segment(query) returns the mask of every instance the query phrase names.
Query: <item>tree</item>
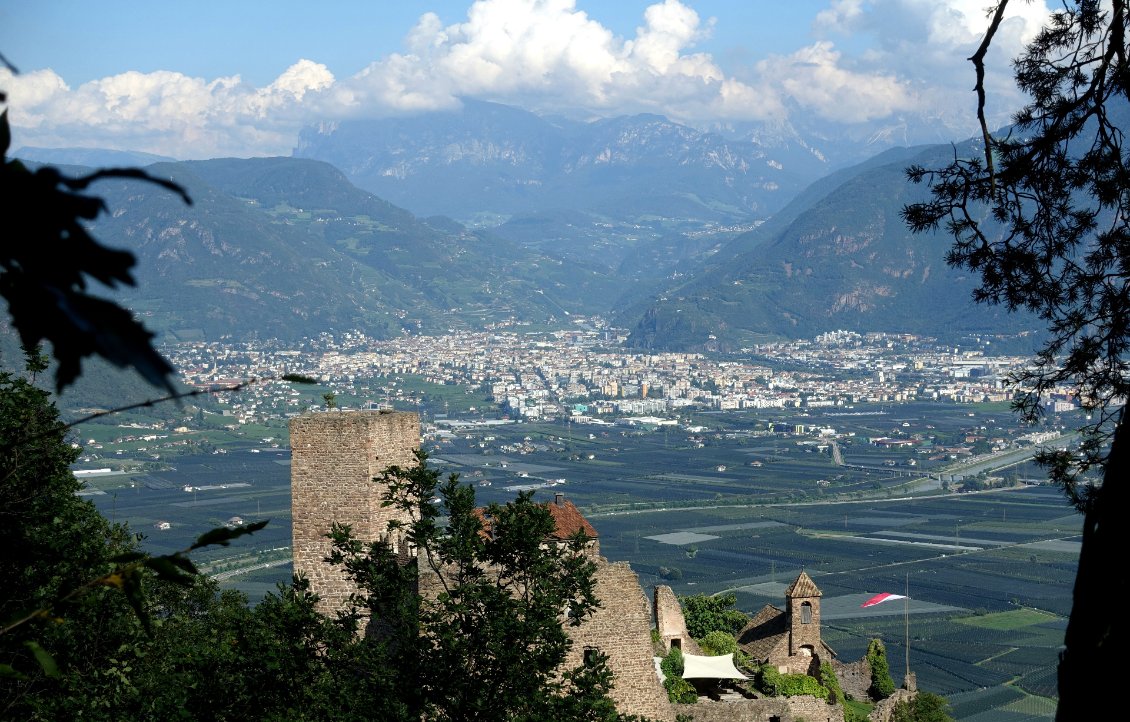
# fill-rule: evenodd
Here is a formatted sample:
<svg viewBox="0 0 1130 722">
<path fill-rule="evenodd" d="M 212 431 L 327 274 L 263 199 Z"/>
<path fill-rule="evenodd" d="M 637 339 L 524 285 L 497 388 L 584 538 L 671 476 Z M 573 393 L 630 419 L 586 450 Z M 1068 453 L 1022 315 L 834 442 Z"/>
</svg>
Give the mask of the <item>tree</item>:
<svg viewBox="0 0 1130 722">
<path fill-rule="evenodd" d="M 116 555 L 134 550 L 136 541 L 123 526 L 108 523 L 89 502 L 74 495 L 82 486 L 68 469 L 80 452 L 66 441 L 65 429 L 47 392 L 40 390 L 26 380 L 5 371 L 0 373 L 0 435 L 8 449 L 0 455 L 0 545 L 0 576 L 4 581 L 0 595 L 0 619 L 5 625 L 35 609 L 48 610 L 60 623 L 25 625 L 0 633 L 0 718 L 27 718 L 46 701 L 63 696 L 88 693 L 109 670 L 101 663 L 128 643 L 141 628 L 124 598 L 103 585 L 62 604 L 56 603 L 64 594 L 113 569 Z"/>
<path fill-rule="evenodd" d="M 342 566 L 358 587 L 346 618 L 367 624 L 370 639 L 396 677 L 392 683 L 410 717 L 442 720 L 487 719 L 594 719 L 606 714 L 611 681 L 603 659 L 591 658 L 581 667 L 558 675 L 571 643 L 565 625 L 578 625 L 596 608 L 594 564 L 584 551 L 588 540 L 579 535 L 564 545 L 551 540 L 555 525 L 549 510 L 524 492 L 511 502 L 476 510 L 473 487 L 459 483 L 456 473 L 441 481 L 440 473 L 427 465 L 427 453 L 417 450 L 417 464 L 407 468 L 391 466 L 380 480 L 388 486 L 384 503 L 403 511 L 411 521 L 392 525 L 390 531 L 417 554 L 406 562 L 388 539 L 366 545 L 352 537 L 350 528 L 336 524 L 331 534 L 334 550 L 328 560 Z M 580 709 L 577 699 L 587 699 L 592 703 Z"/>
<path fill-rule="evenodd" d="M 874 699 L 885 699 L 895 692 L 896 687 L 889 670 L 889 664 L 884 645 L 880 639 L 875 638 L 870 641 L 865 657 L 869 665 L 871 680 L 869 692 Z"/>
<path fill-rule="evenodd" d="M 891 722 L 954 722 L 949 713 L 949 703 L 944 697 L 928 692 L 919 692 L 911 699 L 898 702 L 894 707 L 891 714 Z"/>
<path fill-rule="evenodd" d="M 983 132 L 983 156 L 958 157 L 944 169 L 909 168 L 910 180 L 931 183 L 932 200 L 904 208 L 904 217 L 914 232 L 944 227 L 955 241 L 947 259 L 951 265 L 970 269 L 981 277 L 975 300 L 1033 312 L 1047 324 L 1048 337 L 1030 367 L 1016 373 L 1017 410 L 1030 420 L 1040 416 L 1040 399 L 1061 386 L 1072 390 L 1092 416 L 1079 449 L 1041 454 L 1052 478 L 1084 517 L 1083 539 L 1071 613 L 1060 663 L 1058 720 L 1086 717 L 1092 670 L 1118 664 L 1126 638 L 1126 620 L 1108 610 L 1109 600 L 1127 596 L 1126 575 L 1110 574 L 1123 563 L 1124 537 L 1119 525 L 1128 508 L 1126 473 L 1129 467 L 1123 403 L 1130 391 L 1130 167 L 1123 151 L 1124 131 L 1130 121 L 1130 69 L 1127 65 L 1126 44 L 1130 7 L 1128 0 L 1066 2 L 1014 63 L 1016 85 L 1030 97 L 1009 133 L 994 138 L 985 125 L 984 57 L 1001 22 L 1007 0 L 996 4 L 989 29 L 973 60 L 977 72 L 978 110 Z"/>
<path fill-rule="evenodd" d="M 747 616 L 736 608 L 736 595 L 731 592 L 712 596 L 707 596 L 703 594 L 681 597 L 682 604 L 688 632 L 694 639 L 703 639 L 712 631 L 721 631 L 736 635 L 749 621 Z"/>
</svg>

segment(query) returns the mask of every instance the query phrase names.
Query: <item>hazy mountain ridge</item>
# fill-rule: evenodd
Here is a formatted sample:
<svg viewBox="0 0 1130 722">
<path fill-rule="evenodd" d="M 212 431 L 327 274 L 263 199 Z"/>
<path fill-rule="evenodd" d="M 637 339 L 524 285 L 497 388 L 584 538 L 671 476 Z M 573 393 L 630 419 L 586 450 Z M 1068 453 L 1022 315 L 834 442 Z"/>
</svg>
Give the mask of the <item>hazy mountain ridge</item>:
<svg viewBox="0 0 1130 722">
<path fill-rule="evenodd" d="M 457 111 L 427 113 L 410 118 L 346 121 L 309 127 L 301 133 L 295 156 L 324 160 L 341 168 L 355 184 L 422 215 L 439 213 L 465 219 L 485 212 L 503 216 L 560 208 L 600 212 L 623 218 L 651 214 L 703 220 L 733 220 L 765 215 L 781 206 L 811 178 L 791 172 L 787 151 L 780 159 L 770 158 L 762 146 L 683 126 L 656 115 L 621 117 L 587 123 L 543 118 L 516 108 L 469 100 Z"/>
<path fill-rule="evenodd" d="M 96 234 L 109 244 L 127 248 L 137 255 L 139 287 L 124 294 L 128 301 L 154 327 L 180 338 L 215 338 L 223 335 L 297 338 L 330 329 L 359 328 L 381 337 L 407 330 L 438 331 L 510 318 L 543 322 L 567 310 L 584 313 L 604 311 L 620 291 L 617 283 L 597 268 L 524 249 L 504 239 L 436 219 L 441 230 L 384 201 L 352 186 L 339 171 L 321 162 L 287 158 L 229 159 L 153 165 L 149 172 L 184 184 L 195 202 L 190 207 L 160 188 L 132 181 L 106 182 L 97 188 L 113 212 L 96 224 Z"/>
</svg>

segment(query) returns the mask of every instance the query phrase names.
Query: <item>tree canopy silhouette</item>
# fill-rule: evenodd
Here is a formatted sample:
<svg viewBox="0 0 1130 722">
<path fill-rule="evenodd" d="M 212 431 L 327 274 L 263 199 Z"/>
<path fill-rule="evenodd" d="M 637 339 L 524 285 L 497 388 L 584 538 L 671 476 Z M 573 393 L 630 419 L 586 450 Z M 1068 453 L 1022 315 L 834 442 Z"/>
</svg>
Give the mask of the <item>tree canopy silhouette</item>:
<svg viewBox="0 0 1130 722">
<path fill-rule="evenodd" d="M 1033 421 L 1041 414 L 1041 400 L 1053 391 L 1069 389 L 1092 415 L 1079 449 L 1043 453 L 1040 458 L 1070 500 L 1084 515 L 1083 541 L 1065 650 L 1061 656 L 1059 720 L 1084 718 L 1092 671 L 1117 661 L 1125 635 L 1125 621 L 1105 608 L 1110 600 L 1126 597 L 1126 577 L 1114 571 L 1122 564 L 1124 537 L 1117 524 L 1127 508 L 1125 471 L 1127 436 L 1123 406 L 1130 390 L 1130 197 L 1130 170 L 1124 150 L 1124 129 L 1130 119 L 1130 69 L 1127 65 L 1126 40 L 1130 2 L 1067 1 L 1013 63 L 1016 84 L 1029 98 L 1007 132 L 993 136 L 985 125 L 984 56 L 1002 20 L 1007 0 L 992 7 L 989 29 L 973 60 L 977 71 L 978 113 L 983 128 L 984 155 L 958 159 L 943 169 L 908 168 L 910 180 L 931 183 L 932 200 L 904 208 L 904 220 L 916 232 L 943 228 L 955 239 L 946 261 L 980 274 L 975 300 L 1034 312 L 1047 323 L 1048 338 L 1030 366 L 1015 373 L 1018 411 Z M 1087 472 L 1102 470 L 1101 483 Z"/>
</svg>

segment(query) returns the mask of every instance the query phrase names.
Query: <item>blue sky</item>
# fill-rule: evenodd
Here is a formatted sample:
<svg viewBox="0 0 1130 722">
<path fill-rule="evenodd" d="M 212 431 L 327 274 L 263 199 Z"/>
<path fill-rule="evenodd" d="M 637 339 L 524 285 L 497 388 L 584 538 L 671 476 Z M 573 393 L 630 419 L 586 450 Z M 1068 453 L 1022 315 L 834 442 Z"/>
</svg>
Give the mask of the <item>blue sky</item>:
<svg viewBox="0 0 1130 722">
<path fill-rule="evenodd" d="M 7 90 L 16 145 L 117 147 L 183 157 L 288 154 L 302 126 L 314 122 L 450 109 L 468 96 L 584 118 L 653 111 L 694 126 L 787 121 L 799 114 L 842 125 L 893 122 L 911 115 L 951 115 L 956 128 L 972 119 L 970 55 L 985 27 L 984 0 L 603 0 L 437 0 L 298 2 L 292 0 L 215 2 L 40 1 L 0 0 L 0 50 L 20 71 L 18 77 L 0 69 L 0 88 Z M 1002 122 L 1015 104 L 1007 63 L 1047 15 L 1042 2 L 1018 3 L 998 38 L 990 79 Z"/>
<path fill-rule="evenodd" d="M 355 73 L 377 58 L 401 49 L 402 39 L 423 13 L 434 11 L 446 25 L 466 19 L 469 0 L 417 1 L 335 0 L 318 13 L 310 0 L 276 0 L 272 2 L 140 2 L 136 0 L 49 0 L 44 2 L 0 1 L 0 49 L 19 69 L 53 68 L 72 85 L 131 70 L 172 70 L 208 78 L 238 74 L 256 84 L 268 84 L 296 60 L 304 57 L 326 64 L 336 76 Z M 703 18 L 719 17 L 711 36 L 698 43 L 698 49 L 741 60 L 772 52 L 787 53 L 803 42 L 822 3 L 709 0 L 689 3 Z M 620 36 L 632 36 L 652 0 L 581 0 L 574 5 Z"/>
</svg>

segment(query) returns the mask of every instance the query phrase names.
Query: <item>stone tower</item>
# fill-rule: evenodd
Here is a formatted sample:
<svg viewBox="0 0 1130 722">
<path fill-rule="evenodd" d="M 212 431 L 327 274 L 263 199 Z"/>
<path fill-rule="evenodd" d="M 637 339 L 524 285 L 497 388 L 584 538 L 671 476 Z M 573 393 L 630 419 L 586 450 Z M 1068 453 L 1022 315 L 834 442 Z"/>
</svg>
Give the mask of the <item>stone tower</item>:
<svg viewBox="0 0 1130 722">
<path fill-rule="evenodd" d="M 807 573 L 802 571 L 786 592 L 786 609 L 789 634 L 789 655 L 810 657 L 816 655 L 822 648 L 820 625 L 820 602 L 821 592 Z"/>
<path fill-rule="evenodd" d="M 420 444 L 419 418 L 416 413 L 363 411 L 347 412 L 307 413 L 290 420 L 292 507 L 292 550 L 295 573 L 301 573 L 311 581 L 311 590 L 321 596 L 321 611 L 334 612 L 346 602 L 353 588 L 340 571 L 323 562 L 331 548 L 326 536 L 334 522 L 351 525 L 355 539 L 372 541 L 386 535 L 388 522 L 399 517 L 399 512 L 381 505 L 384 486 L 373 482 L 390 465 L 409 466 L 415 464 L 413 452 Z"/>
</svg>

